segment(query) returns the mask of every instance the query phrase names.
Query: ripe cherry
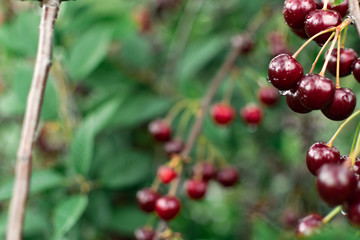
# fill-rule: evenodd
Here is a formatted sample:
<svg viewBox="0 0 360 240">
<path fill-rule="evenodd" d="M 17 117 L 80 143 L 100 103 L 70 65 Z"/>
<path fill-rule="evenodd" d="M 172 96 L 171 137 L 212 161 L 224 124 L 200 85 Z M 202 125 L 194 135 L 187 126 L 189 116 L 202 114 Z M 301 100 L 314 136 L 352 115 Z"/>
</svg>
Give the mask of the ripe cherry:
<svg viewBox="0 0 360 240">
<path fill-rule="evenodd" d="M 298 224 L 296 230 L 296 236 L 299 238 L 308 237 L 310 236 L 321 227 L 322 223 L 322 218 L 320 215 L 316 214 L 311 214 L 301 219 Z"/>
<path fill-rule="evenodd" d="M 162 183 L 167 184 L 171 182 L 171 181 L 177 177 L 177 174 L 174 169 L 167 166 L 160 166 L 157 173 L 158 176 Z"/>
<path fill-rule="evenodd" d="M 171 140 L 164 145 L 165 152 L 170 156 L 172 155 L 181 153 L 183 150 L 185 146 L 183 142 L 180 140 L 174 139 L 172 140 Z"/>
<path fill-rule="evenodd" d="M 348 207 L 347 216 L 349 220 L 352 224 L 356 226 L 360 226 L 360 201 L 359 201 L 355 203 L 354 203 Z"/>
<path fill-rule="evenodd" d="M 139 206 L 143 211 L 147 212 L 151 212 L 155 210 L 155 204 L 158 199 L 160 196 L 157 192 L 147 188 L 146 188 L 137 192 L 136 199 L 137 197 L 137 202 Z"/>
<path fill-rule="evenodd" d="M 309 170 L 312 174 L 316 176 L 317 175 L 317 171 L 325 164 L 333 163 L 336 164 L 340 162 L 340 153 L 338 149 L 334 147 L 330 147 L 326 144 L 321 142 L 317 142 L 311 146 L 307 152 L 306 160 L 307 166 Z"/>
<path fill-rule="evenodd" d="M 268 69 L 268 79 L 272 84 L 275 87 L 280 90 L 289 90 L 294 88 L 303 75 L 303 69 L 301 65 L 298 61 L 288 54 L 280 54 L 271 60 Z"/>
<path fill-rule="evenodd" d="M 276 104 L 279 101 L 280 95 L 277 89 L 273 87 L 269 86 L 265 87 L 263 87 L 259 89 L 258 93 L 258 97 L 260 101 L 264 104 L 268 106 L 272 106 Z"/>
<path fill-rule="evenodd" d="M 305 28 L 299 30 L 297 29 L 291 29 L 297 36 L 304 39 L 308 39 L 308 36 L 305 30 Z"/>
<path fill-rule="evenodd" d="M 258 105 L 254 104 L 247 104 L 241 111 L 241 116 L 244 122 L 250 125 L 254 126 L 259 125 L 263 118 L 263 112 L 261 108 Z"/>
<path fill-rule="evenodd" d="M 299 99 L 302 104 L 309 109 L 316 110 L 324 108 L 333 99 L 335 91 L 335 87 L 332 81 L 325 77 L 315 74 L 308 74 L 301 78 L 297 91 Z"/>
<path fill-rule="evenodd" d="M 342 16 L 340 17 L 345 17 L 347 15 L 348 9 L 348 0 L 344 0 L 343 2 L 336 6 L 334 6 L 330 3 L 332 2 L 330 0 L 327 5 L 327 9 L 336 11 Z M 324 4 L 324 0 L 321 0 L 318 8 L 322 8 Z"/>
<path fill-rule="evenodd" d="M 312 0 L 285 0 L 284 5 L 283 12 L 286 23 L 292 28 L 296 29 L 300 29 L 304 28 L 306 15 L 316 9 L 316 5 L 314 1 Z"/>
<path fill-rule="evenodd" d="M 333 99 L 332 100 L 326 107 L 321 110 L 324 115 L 328 118 L 332 120 L 339 121 L 341 121 L 349 117 L 353 112 L 356 106 L 356 96 L 352 90 L 348 88 L 339 88 L 335 90 L 335 94 Z"/>
<path fill-rule="evenodd" d="M 237 170 L 235 168 L 231 167 L 227 167 L 222 169 L 217 173 L 217 181 L 222 185 L 225 187 L 229 187 L 233 186 L 237 183 L 239 179 L 239 175 Z"/>
<path fill-rule="evenodd" d="M 297 91 L 293 90 L 290 91 L 285 95 L 287 104 L 291 110 L 295 111 L 293 112 L 304 114 L 312 111 L 311 109 L 307 108 L 301 104 L 299 99 Z"/>
<path fill-rule="evenodd" d="M 145 227 L 141 228 L 140 228 L 135 231 L 135 239 L 138 240 L 153 240 L 155 235 L 155 233 L 153 229 Z"/>
<path fill-rule="evenodd" d="M 149 124 L 148 129 L 150 133 L 157 141 L 162 142 L 166 142 L 170 140 L 171 139 L 172 131 L 170 125 L 163 120 L 159 119 L 155 120 Z"/>
<path fill-rule="evenodd" d="M 357 54 L 353 49 L 349 48 L 345 49 L 341 48 L 340 51 L 340 61 L 339 76 L 342 77 L 346 76 L 351 74 L 352 68 L 354 63 L 357 58 Z M 332 75 L 336 77 L 337 61 L 337 51 L 339 51 L 335 48 L 331 53 L 329 61 L 327 68 Z M 328 51 L 325 55 L 326 56 L 328 55 Z"/>
<path fill-rule="evenodd" d="M 352 69 L 353 74 L 355 78 L 359 83 L 360 81 L 360 58 L 358 58 L 358 59 L 354 61 Z"/>
<path fill-rule="evenodd" d="M 189 179 L 186 183 L 185 187 L 186 189 L 187 195 L 192 199 L 201 199 L 205 196 L 207 189 L 207 182 L 203 180 Z"/>
<path fill-rule="evenodd" d="M 311 37 L 322 31 L 332 27 L 338 26 L 342 21 L 340 14 L 338 12 L 330 10 L 315 10 L 311 12 L 306 16 L 305 25 L 305 30 L 308 36 Z M 320 45 L 324 44 L 331 35 L 331 32 L 320 35 L 313 40 Z"/>
<path fill-rule="evenodd" d="M 235 115 L 235 111 L 233 107 L 225 103 L 218 103 L 214 105 L 212 109 L 212 117 L 215 123 L 216 123 L 219 125 L 227 125 L 231 123 L 234 119 Z"/>
<path fill-rule="evenodd" d="M 274 31 L 275 32 L 270 32 L 267 37 L 267 39 L 269 46 L 270 51 L 273 57 L 274 57 L 280 54 L 291 54 L 291 52 L 287 44 L 286 38 L 284 34 L 280 32 Z"/>
<path fill-rule="evenodd" d="M 172 196 L 163 196 L 156 201 L 155 209 L 158 216 L 162 219 L 167 221 L 172 219 L 176 217 L 180 211 L 181 209 L 181 204 L 180 200 L 176 197 Z"/>
<path fill-rule="evenodd" d="M 349 170 L 348 168 L 341 165 L 335 164 L 325 164 L 319 169 L 316 183 L 318 192 L 320 196 L 325 202 L 331 206 L 339 205 L 343 203 L 350 198 L 356 186 L 356 179 L 354 173 Z"/>
<path fill-rule="evenodd" d="M 201 179 L 205 181 L 208 181 L 216 177 L 217 172 L 216 168 L 213 163 L 207 162 L 203 162 L 205 163 L 196 164 L 193 168 L 193 176 L 195 176 L 198 174 L 200 174 L 201 175 Z"/>
</svg>

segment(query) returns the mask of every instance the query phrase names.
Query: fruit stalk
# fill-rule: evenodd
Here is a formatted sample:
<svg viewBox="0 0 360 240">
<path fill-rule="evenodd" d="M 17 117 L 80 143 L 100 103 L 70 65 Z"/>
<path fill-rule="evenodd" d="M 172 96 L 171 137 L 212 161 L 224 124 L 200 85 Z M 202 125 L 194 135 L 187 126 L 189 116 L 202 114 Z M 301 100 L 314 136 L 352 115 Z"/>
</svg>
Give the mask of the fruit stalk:
<svg viewBox="0 0 360 240">
<path fill-rule="evenodd" d="M 10 203 L 9 216 L 7 230 L 7 240 L 18 240 L 22 239 L 22 232 L 27 198 L 30 186 L 30 182 L 32 161 L 32 152 L 35 135 L 39 120 L 44 93 L 48 75 L 51 65 L 54 30 L 54 26 L 59 10 L 60 0 L 46 0 L 41 3 L 42 10 L 39 31 L 39 39 L 35 67 L 33 75 L 31 87 L 28 96 L 27 103 L 20 142 L 18 147 L 15 178 L 15 182 L 13 190 L 13 195 Z"/>
<path fill-rule="evenodd" d="M 360 12 L 359 1 L 357 0 L 349 0 L 349 11 L 352 18 L 355 23 L 356 28 L 359 36 L 360 38 Z"/>
</svg>

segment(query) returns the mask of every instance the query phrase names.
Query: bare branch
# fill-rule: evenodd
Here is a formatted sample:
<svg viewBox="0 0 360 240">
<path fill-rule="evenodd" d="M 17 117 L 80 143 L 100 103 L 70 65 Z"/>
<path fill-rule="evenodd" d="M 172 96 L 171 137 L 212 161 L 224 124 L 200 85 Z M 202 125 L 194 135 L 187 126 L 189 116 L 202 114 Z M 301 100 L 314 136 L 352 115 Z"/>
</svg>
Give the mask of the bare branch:
<svg viewBox="0 0 360 240">
<path fill-rule="evenodd" d="M 349 10 L 350 14 L 352 17 L 354 21 L 359 37 L 360 37 L 360 13 L 359 0 L 349 0 Z"/>
</svg>

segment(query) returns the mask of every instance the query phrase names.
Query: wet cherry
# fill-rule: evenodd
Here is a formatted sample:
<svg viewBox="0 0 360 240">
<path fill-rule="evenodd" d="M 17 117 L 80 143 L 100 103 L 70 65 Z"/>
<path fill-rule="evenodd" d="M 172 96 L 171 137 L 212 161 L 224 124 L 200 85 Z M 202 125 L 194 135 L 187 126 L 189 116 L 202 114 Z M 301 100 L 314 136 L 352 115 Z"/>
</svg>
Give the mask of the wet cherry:
<svg viewBox="0 0 360 240">
<path fill-rule="evenodd" d="M 340 153 L 338 149 L 334 147 L 329 147 L 326 143 L 318 142 L 317 142 L 310 147 L 307 152 L 306 159 L 306 163 L 309 170 L 312 174 L 316 176 L 317 175 L 317 171 L 325 164 L 333 163 L 336 164 L 340 162 Z"/>
<path fill-rule="evenodd" d="M 353 112 L 356 106 L 356 96 L 352 90 L 348 88 L 339 88 L 335 90 L 334 98 L 331 101 L 326 107 L 321 110 L 324 115 L 328 118 L 335 121 L 340 121 L 344 120 L 350 116 Z"/>
</svg>

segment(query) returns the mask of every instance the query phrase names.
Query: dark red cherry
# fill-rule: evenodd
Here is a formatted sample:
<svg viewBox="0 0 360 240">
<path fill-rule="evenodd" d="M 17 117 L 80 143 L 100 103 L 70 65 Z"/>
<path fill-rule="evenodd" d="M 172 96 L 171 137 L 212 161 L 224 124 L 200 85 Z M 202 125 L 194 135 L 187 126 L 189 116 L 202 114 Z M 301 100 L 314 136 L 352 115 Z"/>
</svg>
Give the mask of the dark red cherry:
<svg viewBox="0 0 360 240">
<path fill-rule="evenodd" d="M 306 16 L 305 25 L 305 30 L 308 36 L 311 37 L 322 31 L 332 27 L 338 26 L 342 21 L 340 14 L 335 11 L 329 10 L 315 10 L 311 12 Z M 331 32 L 320 35 L 313 40 L 320 45 L 324 44 L 330 36 Z"/>
<path fill-rule="evenodd" d="M 272 84 L 275 87 L 280 90 L 289 90 L 295 87 L 300 79 L 303 75 L 303 69 L 301 65 L 298 61 L 288 54 L 280 54 L 271 60 L 268 69 L 268 79 Z"/>
<path fill-rule="evenodd" d="M 305 30 L 305 28 L 301 28 L 303 29 L 291 29 L 297 36 L 303 39 L 308 39 L 308 36 Z"/>
<path fill-rule="evenodd" d="M 341 48 L 340 51 L 340 59 L 339 76 L 342 77 L 346 76 L 351 74 L 353 65 L 358 56 L 357 57 L 357 53 L 354 50 L 349 48 L 345 49 Z M 327 70 L 334 76 L 336 76 L 337 62 L 337 48 L 334 48 L 332 52 L 328 63 Z M 328 55 L 328 51 L 325 55 L 326 56 Z"/>
<path fill-rule="evenodd" d="M 171 182 L 171 181 L 177 177 L 177 175 L 174 169 L 167 166 L 160 166 L 157 173 L 158 176 L 162 183 L 167 184 Z"/>
<path fill-rule="evenodd" d="M 247 104 L 241 111 L 241 116 L 244 122 L 248 124 L 249 125 L 259 125 L 263 118 L 263 112 L 261 108 L 258 105 L 254 104 Z"/>
<path fill-rule="evenodd" d="M 150 133 L 157 141 L 162 142 L 166 142 L 170 140 L 171 139 L 172 131 L 170 125 L 163 120 L 157 119 L 149 124 L 148 128 Z"/>
<path fill-rule="evenodd" d="M 233 107 L 225 103 L 218 103 L 214 105 L 212 109 L 212 117 L 215 123 L 216 123 L 219 125 L 227 125 L 231 123 L 234 119 L 235 115 L 235 111 Z"/>
<path fill-rule="evenodd" d="M 175 140 L 171 140 L 164 145 L 165 152 L 170 156 L 172 155 L 181 153 L 181 150 L 182 152 L 185 146 L 184 144 L 181 140 L 173 139 Z"/>
<path fill-rule="evenodd" d="M 189 179 L 186 183 L 185 187 L 186 189 L 187 195 L 192 199 L 201 199 L 205 196 L 207 188 L 207 182 L 203 180 Z"/>
<path fill-rule="evenodd" d="M 283 13 L 286 22 L 291 28 L 298 29 L 304 28 L 305 23 L 305 18 L 307 14 L 316 9 L 316 3 L 312 0 L 286 0 L 284 3 Z"/>
<path fill-rule="evenodd" d="M 325 77 L 315 74 L 308 74 L 301 78 L 297 91 L 299 99 L 301 103 L 306 107 L 313 110 L 318 110 L 324 108 L 333 99 L 335 92 L 335 87 L 332 81 Z"/>
<path fill-rule="evenodd" d="M 139 206 L 143 211 L 147 212 L 151 212 L 155 210 L 155 204 L 158 199 L 160 196 L 157 192 L 147 188 L 146 188 L 137 192 L 136 199 L 137 197 L 137 202 Z"/>
<path fill-rule="evenodd" d="M 333 163 L 336 164 L 340 162 L 340 153 L 338 149 L 334 147 L 330 147 L 326 144 L 321 142 L 317 142 L 310 147 L 307 152 L 306 159 L 307 166 L 309 170 L 312 174 L 316 176 L 317 175 L 317 171 L 325 164 Z"/>
<path fill-rule="evenodd" d="M 138 240 L 153 240 L 155 235 L 155 233 L 153 229 L 145 227 L 141 228 L 140 228 L 135 231 L 135 239 Z"/>
<path fill-rule="evenodd" d="M 354 225 L 356 226 L 360 226 L 360 201 L 357 201 L 349 206 L 347 210 L 347 217 L 350 222 Z"/>
<path fill-rule="evenodd" d="M 301 104 L 299 100 L 297 91 L 292 90 L 288 92 L 285 97 L 286 97 L 286 101 L 289 108 L 295 112 L 298 113 L 304 114 L 313 111 L 310 109 L 305 107 Z"/>
<path fill-rule="evenodd" d="M 343 2 L 336 6 L 333 6 L 331 3 L 331 1 L 328 2 L 327 7 L 329 10 L 333 10 L 338 12 L 342 17 L 345 17 L 347 15 L 348 9 L 348 0 L 344 0 Z M 324 0 L 321 0 L 319 4 L 320 7 L 318 8 L 323 8 L 324 2 Z"/>
<path fill-rule="evenodd" d="M 207 162 L 203 162 L 205 163 L 196 164 L 193 168 L 193 176 L 195 176 L 200 173 L 202 180 L 207 181 L 212 179 L 216 177 L 217 172 L 216 168 L 213 163 Z"/>
<path fill-rule="evenodd" d="M 291 51 L 288 46 L 285 35 L 282 33 L 278 31 L 272 31 L 274 32 L 271 32 L 267 35 L 267 39 L 269 46 L 270 51 L 273 57 L 274 57 L 280 54 L 291 54 Z"/>
<path fill-rule="evenodd" d="M 339 88 L 335 90 L 335 94 L 333 99 L 332 100 L 326 107 L 321 110 L 324 115 L 328 118 L 335 121 L 340 121 L 344 120 L 350 116 L 353 112 L 356 106 L 356 96 L 352 90 L 348 88 Z"/>
<path fill-rule="evenodd" d="M 237 170 L 235 168 L 231 167 L 227 167 L 222 169 L 217 173 L 217 181 L 222 185 L 225 187 L 229 187 L 233 186 L 237 183 L 239 179 L 239 175 Z"/>
<path fill-rule="evenodd" d="M 311 214 L 301 219 L 298 224 L 296 230 L 296 237 L 301 238 L 308 237 L 312 235 L 314 233 L 321 227 L 322 223 L 322 218 L 320 215 L 316 214 Z"/>
<path fill-rule="evenodd" d="M 273 87 L 269 86 L 265 87 L 263 87 L 259 89 L 258 93 L 258 97 L 260 101 L 264 104 L 268 106 L 272 106 L 276 104 L 279 101 L 280 95 L 277 89 Z"/>
<path fill-rule="evenodd" d="M 352 69 L 353 74 L 355 78 L 359 83 L 360 81 L 360 58 L 358 58 L 358 59 L 354 61 Z"/>
<path fill-rule="evenodd" d="M 354 190 L 356 186 L 356 179 L 354 173 L 352 172 L 346 167 L 342 165 L 334 164 L 325 164 L 319 169 L 316 183 L 318 192 L 320 196 L 325 202 L 331 206 L 339 205 L 343 203 L 351 197 Z"/>
<path fill-rule="evenodd" d="M 172 196 L 163 196 L 156 201 L 155 209 L 158 216 L 162 219 L 167 221 L 172 219 L 176 217 L 180 211 L 181 209 L 181 204 L 180 200 L 176 197 Z"/>
</svg>

